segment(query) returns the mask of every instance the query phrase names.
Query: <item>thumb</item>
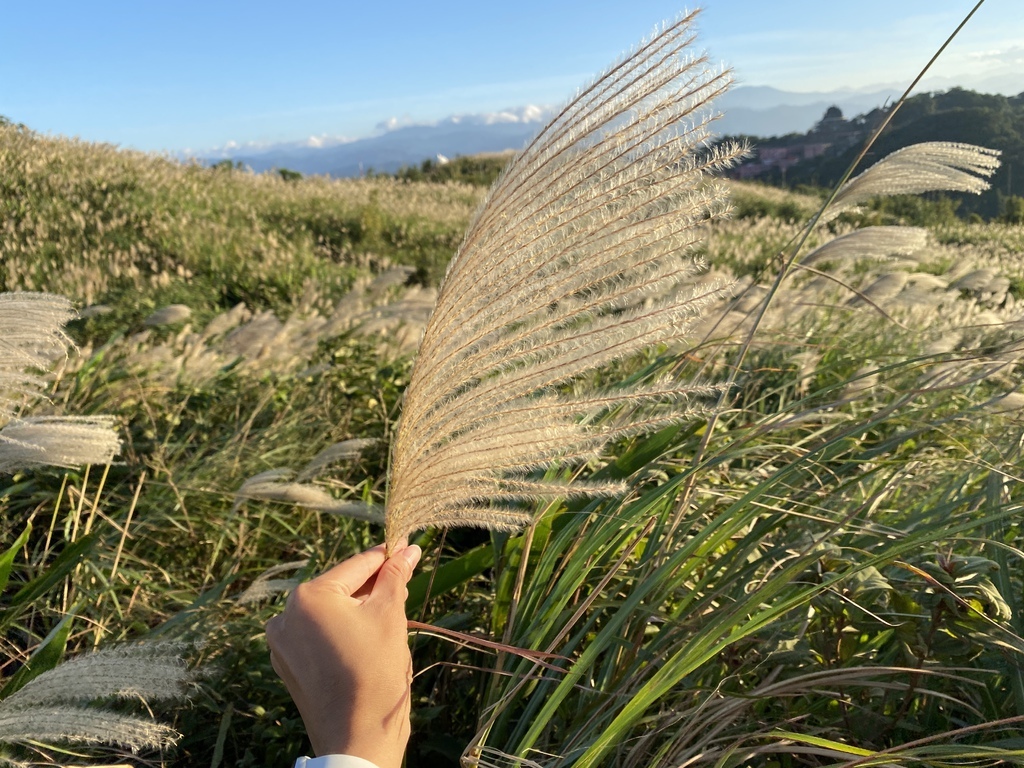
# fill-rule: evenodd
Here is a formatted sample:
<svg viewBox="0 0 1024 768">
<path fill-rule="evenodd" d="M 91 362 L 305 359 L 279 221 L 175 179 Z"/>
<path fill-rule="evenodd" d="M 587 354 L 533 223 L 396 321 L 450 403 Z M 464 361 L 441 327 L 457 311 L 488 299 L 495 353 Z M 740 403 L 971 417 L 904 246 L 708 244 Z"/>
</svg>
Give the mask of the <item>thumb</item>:
<svg viewBox="0 0 1024 768">
<path fill-rule="evenodd" d="M 381 599 L 400 603 L 404 603 L 407 592 L 406 585 L 412 575 L 413 571 L 421 556 L 422 552 L 419 546 L 411 545 L 398 551 L 381 566 L 371 593 L 370 599 Z"/>
</svg>

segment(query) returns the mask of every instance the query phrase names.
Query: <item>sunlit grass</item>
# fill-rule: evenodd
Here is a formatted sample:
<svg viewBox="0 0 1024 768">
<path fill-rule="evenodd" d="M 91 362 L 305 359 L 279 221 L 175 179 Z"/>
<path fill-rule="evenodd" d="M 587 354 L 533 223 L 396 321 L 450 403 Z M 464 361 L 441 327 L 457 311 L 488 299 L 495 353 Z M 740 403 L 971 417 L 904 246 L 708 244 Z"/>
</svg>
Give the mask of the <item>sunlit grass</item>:
<svg viewBox="0 0 1024 768">
<path fill-rule="evenodd" d="M 409 766 L 452 766 L 471 742 L 481 745 L 481 764 L 515 765 L 504 753 L 548 765 L 830 765 L 888 749 L 906 765 L 970 759 L 965 748 L 1019 750 L 1024 683 L 1021 671 L 1020 344 L 1024 275 L 1020 227 L 966 224 L 936 226 L 920 251 L 891 260 L 826 261 L 786 278 L 741 364 L 738 350 L 785 247 L 816 200 L 737 183 L 741 215 L 713 224 L 704 250 L 717 277 L 737 281 L 736 296 L 711 308 L 689 345 L 640 356 L 603 375 L 626 378 L 660 370 L 731 384 L 732 399 L 701 451 L 706 421 L 619 443 L 586 473 L 628 482 L 632 491 L 619 502 L 554 504 L 523 535 L 427 532 L 425 569 L 411 587 L 410 618 L 503 642 L 511 649 L 500 656 L 426 636 L 416 637 L 415 732 Z M 47 289 L 112 310 L 72 324 L 82 352 L 59 368 L 34 413 L 114 416 L 125 445 L 115 464 L 68 472 L 48 469 L 8 477 L 1 498 L 5 550 L 33 523 L 14 551 L 5 611 L 5 681 L 57 627 L 66 626 L 68 652 L 153 635 L 205 639 L 206 676 L 192 704 L 168 715 L 184 735 L 178 751 L 151 757 L 168 765 L 286 765 L 305 749 L 300 720 L 269 666 L 262 623 L 281 608 L 278 597 L 237 603 L 251 584 L 276 564 L 306 562 L 285 575 L 301 578 L 380 539 L 380 528 L 272 501 L 235 500 L 245 480 L 270 469 L 300 471 L 324 448 L 350 438 L 390 439 L 430 292 L 481 194 L 476 188 L 373 180 L 292 182 L 194 166 L 1 128 L 0 138 L 0 289 Z M 386 450 L 372 448 L 305 481 L 337 500 L 383 501 Z M 869 211 L 817 230 L 807 245 L 815 247 L 871 221 Z M 146 327 L 150 313 L 176 302 L 192 309 L 186 320 Z M 12 601 L 22 587 L 51 572 L 55 578 L 33 601 Z M 517 648 L 551 652 L 558 673 L 513 652 Z"/>
</svg>

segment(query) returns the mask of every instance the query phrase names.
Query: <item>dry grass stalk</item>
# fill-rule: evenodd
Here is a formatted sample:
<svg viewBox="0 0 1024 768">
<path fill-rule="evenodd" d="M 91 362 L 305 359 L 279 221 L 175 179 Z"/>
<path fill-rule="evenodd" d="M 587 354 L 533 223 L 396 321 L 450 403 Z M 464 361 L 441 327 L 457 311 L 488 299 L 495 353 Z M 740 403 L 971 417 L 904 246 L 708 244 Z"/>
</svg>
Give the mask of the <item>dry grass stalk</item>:
<svg viewBox="0 0 1024 768">
<path fill-rule="evenodd" d="M 414 530 L 433 525 L 514 528 L 530 522 L 531 514 L 513 502 L 569 494 L 615 494 L 623 488 L 619 483 L 560 483 L 529 480 L 528 474 L 553 462 L 591 460 L 611 439 L 639 433 L 689 417 L 703 390 L 670 379 L 600 392 L 564 392 L 566 383 L 612 362 L 683 336 L 704 305 L 721 294 L 718 284 L 691 287 L 701 267 L 688 254 L 700 237 L 698 225 L 727 211 L 725 191 L 706 176 L 736 161 L 743 151 L 732 144 L 709 150 L 712 99 L 726 90 L 731 78 L 692 54 L 692 14 L 653 37 L 574 98 L 506 170 L 473 221 L 461 248 L 449 266 L 412 375 L 393 451 L 386 519 L 389 546 Z M 594 424 L 600 413 L 624 411 L 617 422 Z M 637 407 L 656 405 L 663 409 L 652 416 Z"/>
<path fill-rule="evenodd" d="M 339 462 L 355 460 L 367 449 L 380 443 L 379 439 L 371 438 L 354 438 L 333 444 L 323 449 L 311 460 L 307 464 L 297 476 L 296 480 L 301 483 L 307 482 L 313 479 L 330 465 Z"/>
</svg>

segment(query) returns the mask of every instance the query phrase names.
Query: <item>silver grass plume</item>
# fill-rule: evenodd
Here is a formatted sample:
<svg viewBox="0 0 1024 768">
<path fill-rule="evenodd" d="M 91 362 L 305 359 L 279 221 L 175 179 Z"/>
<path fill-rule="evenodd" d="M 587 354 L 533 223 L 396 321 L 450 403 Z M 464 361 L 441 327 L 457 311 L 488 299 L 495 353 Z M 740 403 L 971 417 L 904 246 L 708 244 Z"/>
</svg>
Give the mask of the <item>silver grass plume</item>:
<svg viewBox="0 0 1024 768">
<path fill-rule="evenodd" d="M 173 746 L 179 735 L 172 728 L 146 719 L 105 710 L 66 706 L 28 707 L 9 711 L 0 707 L 0 741 L 11 744 L 54 743 L 111 744 L 122 746 L 136 752 Z"/>
<path fill-rule="evenodd" d="M 880 276 L 863 289 L 855 296 L 848 300 L 849 305 L 858 305 L 866 301 L 877 305 L 883 304 L 898 296 L 909 281 L 909 275 L 904 272 L 892 272 Z"/>
<path fill-rule="evenodd" d="M 167 747 L 176 741 L 178 734 L 172 729 L 146 718 L 83 705 L 98 699 L 114 698 L 139 700 L 146 702 L 184 698 L 191 674 L 180 656 L 187 646 L 180 643 L 138 643 L 109 649 L 77 657 L 39 675 L 0 703 L 0 743 L 63 742 L 117 744 L 135 751 Z"/>
<path fill-rule="evenodd" d="M 983 404 L 982 408 L 989 413 L 1004 414 L 1020 414 L 1024 409 L 1024 393 L 1016 391 L 1006 393 L 996 396 Z"/>
<path fill-rule="evenodd" d="M 153 642 L 124 645 L 81 655 L 64 662 L 34 678 L 0 704 L 4 709 L 60 703 L 83 703 L 106 697 L 141 699 L 148 701 L 171 700 L 181 698 L 189 678 L 189 670 L 181 657 L 191 646 L 175 642 Z"/>
<path fill-rule="evenodd" d="M 14 293 L 0 293 L 0 420 L 10 418 L 25 395 L 37 396 L 45 389 L 46 381 L 42 374 L 57 358 L 65 355 L 70 342 L 62 327 L 76 315 L 69 301 L 62 297 L 41 293 L 18 292 Z"/>
<path fill-rule="evenodd" d="M 245 500 L 275 501 L 292 504 L 323 513 L 345 516 L 377 523 L 383 522 L 383 517 L 378 507 L 358 500 L 339 500 L 317 486 L 289 481 L 294 474 L 288 469 L 274 469 L 256 475 L 246 480 L 236 493 L 234 509 L 238 509 Z"/>
<path fill-rule="evenodd" d="M 279 564 L 268 569 L 262 573 L 241 593 L 235 599 L 236 605 L 246 605 L 279 595 L 283 592 L 293 589 L 302 581 L 298 578 L 273 578 L 283 573 L 301 569 L 308 565 L 308 558 L 297 561 Z"/>
<path fill-rule="evenodd" d="M 999 151 L 967 144 L 948 142 L 926 142 L 905 147 L 890 154 L 847 182 L 840 188 L 825 215 L 828 220 L 874 197 L 904 194 L 918 194 L 931 191 L 958 191 L 979 194 L 990 187 L 986 179 L 992 175 L 999 166 Z"/>
<path fill-rule="evenodd" d="M 188 306 L 180 304 L 173 304 L 162 308 L 152 313 L 145 319 L 143 324 L 148 327 L 160 326 L 173 324 L 185 321 L 191 316 L 191 310 Z"/>
<path fill-rule="evenodd" d="M 706 176 L 732 164 L 744 151 L 733 144 L 709 148 L 712 99 L 727 90 L 730 74 L 710 69 L 706 57 L 691 54 L 693 13 L 661 31 L 579 93 L 505 170 L 472 222 L 462 246 L 449 265 L 410 380 L 393 449 L 385 517 L 389 549 L 410 532 L 428 526 L 474 525 L 508 530 L 529 523 L 532 515 L 515 503 L 561 495 L 604 495 L 622 492 L 620 483 L 571 483 L 529 480 L 529 473 L 555 462 L 580 462 L 596 457 L 607 442 L 691 417 L 706 390 L 668 379 L 601 391 L 569 391 L 568 383 L 611 362 L 682 337 L 707 303 L 721 295 L 721 285 L 693 285 L 701 266 L 690 254 L 700 238 L 700 224 L 727 212 L 726 191 Z M 598 419 L 609 412 L 622 412 L 617 422 Z"/>
<path fill-rule="evenodd" d="M 71 343 L 63 328 L 75 314 L 68 299 L 43 293 L 0 293 L 0 424 L 0 473 L 8 473 L 44 465 L 67 466 L 109 463 L 121 448 L 112 418 L 103 416 L 87 417 L 56 417 L 14 418 L 18 407 L 27 398 L 41 396 L 47 383 L 43 373 L 58 357 L 65 356 Z"/>
<path fill-rule="evenodd" d="M 0 473 L 8 473 L 40 466 L 54 466 L 73 467 L 88 464 L 108 464 L 120 450 L 120 440 L 117 435 L 114 418 L 105 416 L 79 417 L 36 417 L 12 420 L 0 430 Z"/>
<path fill-rule="evenodd" d="M 896 255 L 909 256 L 925 247 L 927 243 L 927 230 L 917 227 L 895 226 L 870 226 L 838 237 L 818 247 L 800 261 L 801 265 L 810 265 L 824 261 L 851 262 L 864 259 L 880 259 Z"/>
</svg>

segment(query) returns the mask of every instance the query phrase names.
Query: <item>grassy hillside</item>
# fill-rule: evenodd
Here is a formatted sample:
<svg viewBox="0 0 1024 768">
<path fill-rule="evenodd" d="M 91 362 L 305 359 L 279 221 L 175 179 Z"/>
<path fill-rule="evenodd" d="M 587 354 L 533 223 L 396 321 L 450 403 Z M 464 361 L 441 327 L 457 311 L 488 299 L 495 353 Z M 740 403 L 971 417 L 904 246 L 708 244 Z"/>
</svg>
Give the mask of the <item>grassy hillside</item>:
<svg viewBox="0 0 1024 768">
<path fill-rule="evenodd" d="M 243 300 L 251 308 L 287 309 L 311 285 L 325 304 L 331 304 L 349 288 L 358 270 L 393 263 L 411 264 L 433 278 L 458 243 L 470 215 L 483 195 L 474 187 L 389 183 L 385 180 L 328 182 L 317 178 L 288 182 L 275 175 L 256 176 L 226 168 L 210 169 L 73 141 L 43 139 L 26 130 L 0 126 L 0 219 L 3 223 L 0 279 L 6 290 L 48 290 L 63 293 L 87 305 L 97 303 L 124 305 L 144 295 L 150 306 L 135 306 L 139 314 L 163 302 L 186 302 L 206 318 Z"/>
<path fill-rule="evenodd" d="M 732 282 L 735 296 L 710 307 L 685 347 L 658 350 L 601 374 L 608 382 L 659 372 L 730 386 L 719 416 L 623 442 L 585 472 L 627 479 L 632 490 L 621 500 L 555 502 L 526 533 L 511 535 L 462 530 L 424 533 L 425 565 L 410 587 L 410 618 L 563 657 L 552 671 L 518 655 L 415 636 L 414 731 L 408 766 L 454 766 L 471 740 L 481 746 L 484 765 L 836 765 L 878 752 L 871 764 L 927 765 L 1021 763 L 1024 698 L 1020 448 L 1024 434 L 1019 387 L 1024 288 L 1021 227 L 952 223 L 914 234 L 913 245 L 812 261 L 786 278 L 769 306 L 762 305 L 784 250 L 819 203 L 817 198 L 736 182 L 734 218 L 710 225 L 697 255 L 708 261 L 708 278 Z M 0 126 L 0 289 L 62 292 L 86 311 L 69 329 L 81 350 L 56 372 L 49 400 L 25 404 L 36 413 L 114 414 L 125 444 L 118 462 L 106 468 L 26 471 L 4 479 L 0 530 L 7 549 L 32 521 L 6 588 L 5 682 L 70 612 L 67 653 L 138 637 L 181 637 L 199 643 L 191 655 L 206 671 L 190 703 L 158 711 L 184 735 L 176 751 L 144 756 L 152 765 L 283 766 L 308 749 L 297 712 L 271 669 L 261 627 L 283 604 L 267 579 L 304 578 L 381 538 L 380 528 L 329 513 L 330 501 L 383 501 L 386 455 L 417 340 L 441 274 L 484 191 L 475 186 L 394 180 L 293 180 L 190 166 L 106 147 L 46 138 Z M 29 603 L 12 600 L 33 577 L 47 574 L 78 541 L 84 554 Z M 836 240 L 872 218 L 851 214 L 812 233 L 807 248 Z M 356 459 L 316 462 L 322 451 L 348 439 L 367 439 Z M 319 494 L 289 492 L 281 487 L 297 478 Z M 760 313 L 764 317 L 745 354 L 746 333 Z M 11 757 L 57 753 L 3 747 Z"/>
</svg>

